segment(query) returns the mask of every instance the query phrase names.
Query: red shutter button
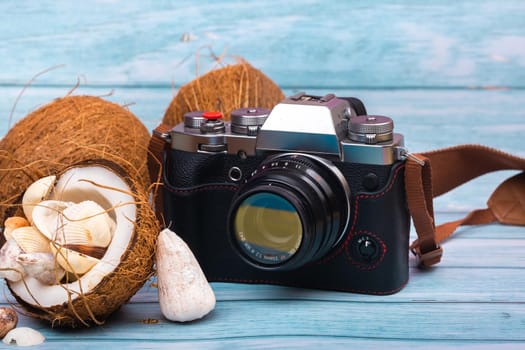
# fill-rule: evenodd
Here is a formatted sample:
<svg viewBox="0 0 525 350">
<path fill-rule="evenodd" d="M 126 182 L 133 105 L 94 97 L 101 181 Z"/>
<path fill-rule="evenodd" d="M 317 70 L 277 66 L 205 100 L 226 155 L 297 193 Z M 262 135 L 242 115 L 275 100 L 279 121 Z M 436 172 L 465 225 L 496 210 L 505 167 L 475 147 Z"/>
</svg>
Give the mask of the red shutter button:
<svg viewBox="0 0 525 350">
<path fill-rule="evenodd" d="M 202 115 L 205 119 L 210 120 L 217 120 L 222 118 L 223 116 L 221 112 L 213 111 L 207 111 L 209 112 L 204 112 Z"/>
</svg>

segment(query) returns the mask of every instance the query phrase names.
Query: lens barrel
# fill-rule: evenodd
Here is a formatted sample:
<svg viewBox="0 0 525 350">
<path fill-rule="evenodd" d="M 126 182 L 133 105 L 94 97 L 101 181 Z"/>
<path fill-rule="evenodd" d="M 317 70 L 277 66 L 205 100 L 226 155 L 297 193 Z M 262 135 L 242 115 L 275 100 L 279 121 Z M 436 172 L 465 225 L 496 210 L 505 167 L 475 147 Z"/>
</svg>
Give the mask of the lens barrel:
<svg viewBox="0 0 525 350">
<path fill-rule="evenodd" d="M 257 268 L 272 270 L 291 270 L 317 260 L 324 256 L 341 240 L 348 226 L 350 213 L 350 189 L 342 173 L 329 161 L 312 155 L 296 153 L 287 153 L 269 157 L 263 161 L 245 184 L 241 187 L 233 200 L 229 215 L 229 230 L 233 245 L 243 258 Z"/>
</svg>

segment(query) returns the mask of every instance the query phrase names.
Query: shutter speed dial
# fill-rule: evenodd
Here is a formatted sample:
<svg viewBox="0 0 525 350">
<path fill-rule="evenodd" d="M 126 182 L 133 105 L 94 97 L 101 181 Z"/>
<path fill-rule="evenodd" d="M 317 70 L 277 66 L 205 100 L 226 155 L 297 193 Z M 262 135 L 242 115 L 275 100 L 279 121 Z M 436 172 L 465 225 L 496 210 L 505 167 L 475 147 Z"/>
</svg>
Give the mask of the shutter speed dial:
<svg viewBox="0 0 525 350">
<path fill-rule="evenodd" d="M 393 121 L 391 118 L 384 116 L 360 115 L 362 116 L 351 117 L 348 123 L 348 136 L 352 141 L 369 144 L 373 144 L 392 141 L 394 128 Z"/>
</svg>

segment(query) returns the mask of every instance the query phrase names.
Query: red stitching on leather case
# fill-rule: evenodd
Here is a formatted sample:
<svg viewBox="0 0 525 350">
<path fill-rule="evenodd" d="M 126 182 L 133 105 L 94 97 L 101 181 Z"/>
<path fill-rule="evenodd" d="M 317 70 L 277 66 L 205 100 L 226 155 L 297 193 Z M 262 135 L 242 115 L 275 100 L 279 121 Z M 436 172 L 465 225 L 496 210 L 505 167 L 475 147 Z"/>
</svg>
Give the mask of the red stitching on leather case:
<svg viewBox="0 0 525 350">
<path fill-rule="evenodd" d="M 341 246 L 333 253 L 329 256 L 319 262 L 321 264 L 328 262 L 333 259 L 340 254 L 345 249 L 346 249 L 350 240 L 355 234 L 351 234 L 355 229 L 355 228 L 359 214 L 359 200 L 364 199 L 375 199 L 383 196 L 391 190 L 398 177 L 399 173 L 406 166 L 402 165 L 396 169 L 390 182 L 388 186 L 382 192 L 375 194 L 371 195 L 365 194 L 361 194 L 356 196 L 354 207 L 354 215 L 352 224 L 348 234 L 345 240 Z"/>
</svg>

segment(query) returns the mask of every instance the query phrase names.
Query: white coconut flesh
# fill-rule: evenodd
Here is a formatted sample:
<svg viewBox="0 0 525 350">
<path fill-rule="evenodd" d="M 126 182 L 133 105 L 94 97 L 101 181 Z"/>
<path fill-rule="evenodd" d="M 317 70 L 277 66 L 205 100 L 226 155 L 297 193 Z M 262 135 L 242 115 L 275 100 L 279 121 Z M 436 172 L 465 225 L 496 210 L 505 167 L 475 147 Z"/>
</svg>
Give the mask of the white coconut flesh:
<svg viewBox="0 0 525 350">
<path fill-rule="evenodd" d="M 104 255 L 96 265 L 74 282 L 66 284 L 48 285 L 44 284 L 35 278 L 27 276 L 23 280 L 16 282 L 8 281 L 10 287 L 15 294 L 29 304 L 42 307 L 50 307 L 63 304 L 91 291 L 110 273 L 120 264 L 121 260 L 127 249 L 133 235 L 136 216 L 136 209 L 135 201 L 129 186 L 119 175 L 105 167 L 96 165 L 73 167 L 61 175 L 50 195 L 50 199 L 73 202 L 79 202 L 87 200 L 93 200 L 109 211 L 110 216 L 116 223 L 112 239 Z"/>
</svg>

